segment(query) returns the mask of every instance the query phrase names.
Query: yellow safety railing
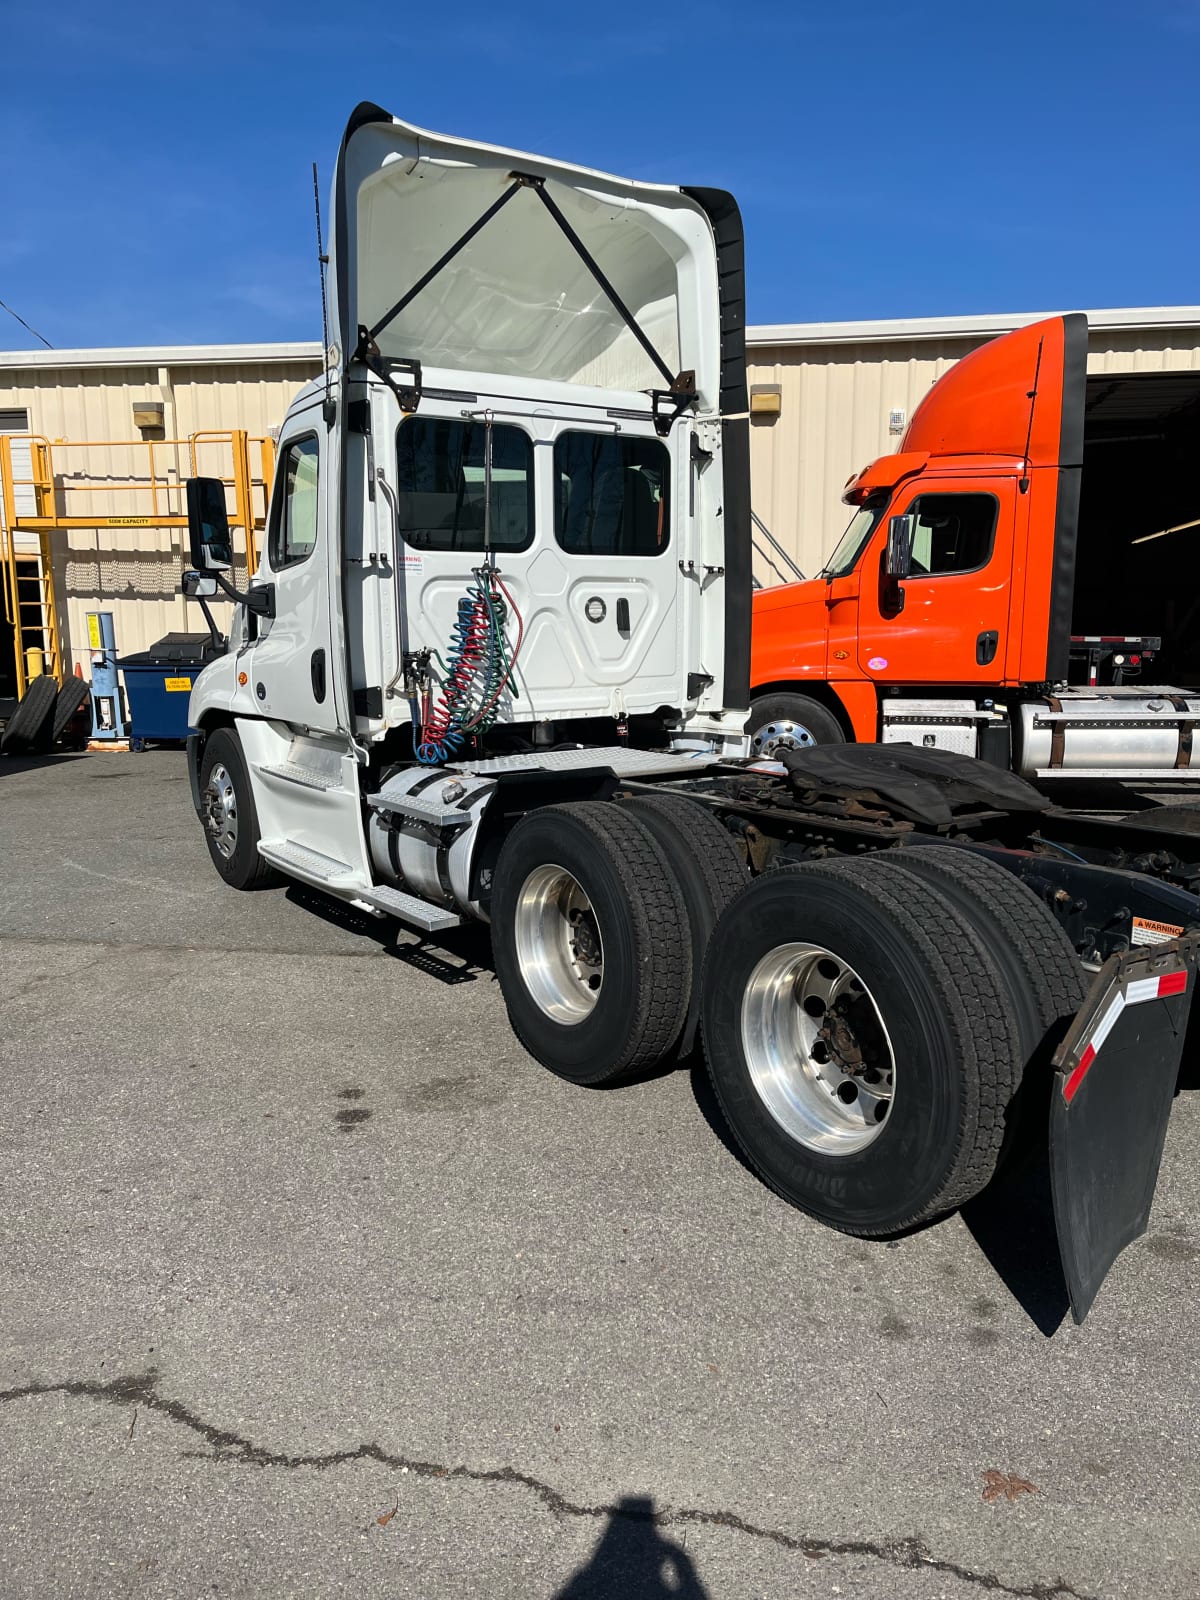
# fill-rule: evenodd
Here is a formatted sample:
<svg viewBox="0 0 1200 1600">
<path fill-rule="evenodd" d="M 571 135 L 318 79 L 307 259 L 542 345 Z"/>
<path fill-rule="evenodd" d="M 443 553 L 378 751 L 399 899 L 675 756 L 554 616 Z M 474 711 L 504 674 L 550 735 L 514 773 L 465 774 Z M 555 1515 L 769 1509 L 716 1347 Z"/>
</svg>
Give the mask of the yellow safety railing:
<svg viewBox="0 0 1200 1600">
<path fill-rule="evenodd" d="M 0 434 L 0 579 L 5 624 L 13 628 L 18 695 L 24 693 L 28 679 L 26 651 L 43 651 L 46 671 L 62 684 L 64 657 L 53 572 L 52 534 L 57 530 L 119 528 L 183 528 L 187 525 L 178 466 L 165 466 L 156 452 L 186 450 L 191 475 L 197 475 L 198 453 L 218 449 L 225 455 L 219 471 L 210 472 L 233 491 L 229 525 L 244 535 L 248 573 L 253 576 L 258 566 L 258 532 L 265 529 L 276 458 L 273 439 L 249 435 L 245 430 L 199 430 L 185 439 L 52 441 L 43 436 Z M 102 450 L 130 452 L 135 471 L 129 476 L 69 465 L 73 456 Z M 81 508 L 67 497 L 122 495 L 130 497 L 130 510 L 105 512 Z M 17 441 L 28 446 L 30 464 L 28 476 L 15 473 L 12 446 Z M 37 550 L 20 550 L 17 535 L 36 535 Z M 32 510 L 18 508 L 18 490 L 31 491 Z M 144 451 L 145 470 L 135 469 Z"/>
</svg>

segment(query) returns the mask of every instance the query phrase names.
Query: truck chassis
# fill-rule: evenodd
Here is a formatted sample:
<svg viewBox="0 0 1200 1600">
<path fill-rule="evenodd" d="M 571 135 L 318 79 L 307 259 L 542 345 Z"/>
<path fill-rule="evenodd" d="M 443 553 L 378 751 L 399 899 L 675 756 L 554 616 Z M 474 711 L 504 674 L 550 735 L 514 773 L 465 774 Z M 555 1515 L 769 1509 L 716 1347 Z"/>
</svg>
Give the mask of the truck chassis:
<svg viewBox="0 0 1200 1600">
<path fill-rule="evenodd" d="M 896 745 L 786 752 L 783 762 L 708 761 L 661 750 L 579 746 L 364 772 L 363 818 L 379 883 L 355 884 L 316 851 L 261 841 L 239 728 L 192 736 L 193 797 L 216 869 L 235 887 L 255 888 L 286 874 L 429 935 L 477 918 L 490 922 L 497 974 L 516 1035 L 542 1065 L 580 1085 L 598 1085 L 702 1046 L 723 1112 L 755 1171 L 790 1202 L 840 1230 L 889 1236 L 962 1205 L 1021 1153 L 1047 1139 L 1061 1254 L 1073 1311 L 1082 1321 L 1118 1251 L 1145 1229 L 1183 1047 L 1200 940 L 1200 812 L 1158 807 L 1117 822 L 1061 810 L 1021 780 L 963 756 Z M 257 771 L 259 782 L 317 785 L 320 771 L 310 750 L 294 773 Z"/>
</svg>

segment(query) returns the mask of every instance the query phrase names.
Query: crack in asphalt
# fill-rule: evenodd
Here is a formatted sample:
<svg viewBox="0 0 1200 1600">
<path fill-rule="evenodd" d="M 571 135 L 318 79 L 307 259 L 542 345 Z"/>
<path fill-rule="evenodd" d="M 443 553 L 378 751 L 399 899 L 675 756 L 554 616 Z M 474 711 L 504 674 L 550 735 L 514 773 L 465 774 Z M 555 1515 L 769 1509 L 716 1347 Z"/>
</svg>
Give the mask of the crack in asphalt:
<svg viewBox="0 0 1200 1600">
<path fill-rule="evenodd" d="M 490 1470 L 459 1464 L 450 1466 L 397 1455 L 372 1442 L 328 1453 L 290 1455 L 265 1448 L 241 1434 L 206 1421 L 184 1403 L 158 1394 L 158 1372 L 152 1370 L 107 1381 L 67 1380 L 31 1384 L 0 1391 L 0 1405 L 54 1395 L 88 1399 L 120 1407 L 135 1408 L 127 1442 L 131 1442 L 139 1408 L 160 1414 L 199 1435 L 214 1453 L 200 1458 L 255 1467 L 322 1471 L 360 1461 L 372 1462 L 422 1479 L 506 1485 L 529 1489 L 555 1516 L 647 1522 L 659 1528 L 699 1525 L 731 1530 L 813 1559 L 842 1556 L 869 1557 L 901 1569 L 928 1569 L 1018 1600 L 1094 1600 L 1060 1578 L 1055 1582 L 1008 1585 L 995 1574 L 979 1572 L 931 1554 L 924 1542 L 915 1536 L 897 1540 L 829 1539 L 793 1534 L 750 1522 L 730 1511 L 676 1506 L 641 1512 L 616 1504 L 587 1505 L 572 1501 L 552 1485 L 508 1465 Z"/>
</svg>

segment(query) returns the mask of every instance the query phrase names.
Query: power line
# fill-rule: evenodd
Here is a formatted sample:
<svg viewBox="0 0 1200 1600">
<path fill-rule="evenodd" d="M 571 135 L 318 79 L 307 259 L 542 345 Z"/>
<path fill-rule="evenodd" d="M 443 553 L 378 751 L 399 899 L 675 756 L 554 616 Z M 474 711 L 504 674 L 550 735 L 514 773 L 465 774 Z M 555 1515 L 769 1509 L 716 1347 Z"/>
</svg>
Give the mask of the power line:
<svg viewBox="0 0 1200 1600">
<path fill-rule="evenodd" d="M 0 308 L 6 311 L 46 347 L 52 349 L 54 348 L 48 340 L 29 324 L 14 310 L 0 299 Z"/>
</svg>

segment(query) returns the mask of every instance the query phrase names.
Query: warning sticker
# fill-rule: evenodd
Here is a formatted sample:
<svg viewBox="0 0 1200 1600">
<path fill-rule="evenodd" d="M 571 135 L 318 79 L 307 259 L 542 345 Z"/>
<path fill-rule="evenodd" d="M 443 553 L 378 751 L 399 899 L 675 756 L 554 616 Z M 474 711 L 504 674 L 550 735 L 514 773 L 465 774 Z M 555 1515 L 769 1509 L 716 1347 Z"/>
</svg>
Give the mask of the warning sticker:
<svg viewBox="0 0 1200 1600">
<path fill-rule="evenodd" d="M 101 651 L 102 645 L 99 614 L 89 613 L 87 617 L 87 625 L 89 646 L 92 650 Z"/>
<path fill-rule="evenodd" d="M 192 687 L 192 679 L 188 677 L 166 677 L 164 681 L 164 687 L 167 692 L 181 692 L 190 691 Z"/>
<path fill-rule="evenodd" d="M 1135 916 L 1132 920 L 1132 944 L 1137 945 L 1157 945 L 1166 943 L 1183 935 L 1183 927 Z"/>
</svg>

